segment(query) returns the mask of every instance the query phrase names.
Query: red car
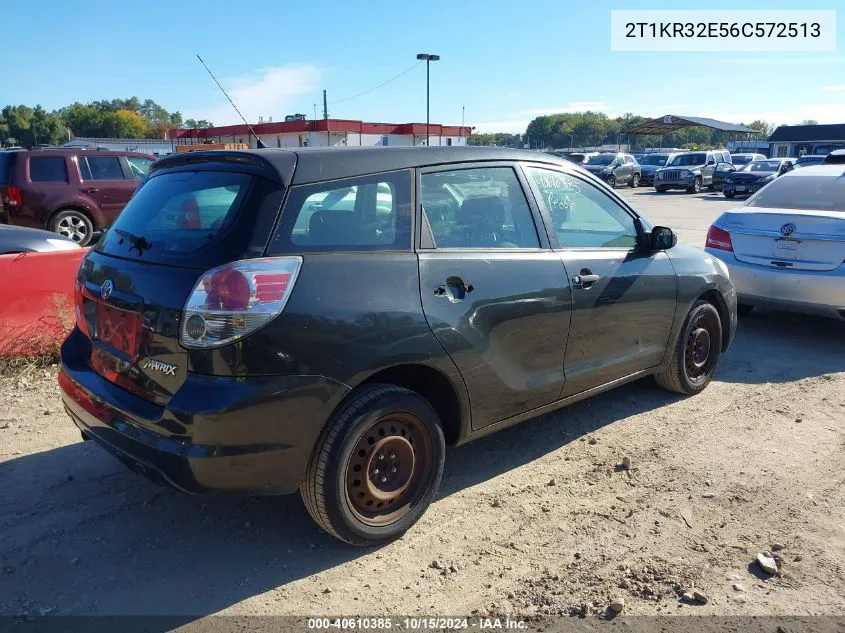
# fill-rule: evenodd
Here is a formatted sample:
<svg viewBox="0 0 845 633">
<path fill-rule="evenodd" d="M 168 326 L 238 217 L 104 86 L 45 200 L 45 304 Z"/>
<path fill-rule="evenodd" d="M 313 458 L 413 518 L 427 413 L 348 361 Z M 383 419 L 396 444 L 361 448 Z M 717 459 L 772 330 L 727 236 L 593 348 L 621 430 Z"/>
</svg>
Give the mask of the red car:
<svg viewBox="0 0 845 633">
<path fill-rule="evenodd" d="M 139 183 L 145 176 L 155 158 L 146 154 L 116 151 L 84 150 L 49 150 L 0 152 L 0 223 L 46 229 L 67 237 L 83 246 L 89 243 L 94 232 L 102 230 L 114 220 L 129 200 Z"/>
</svg>

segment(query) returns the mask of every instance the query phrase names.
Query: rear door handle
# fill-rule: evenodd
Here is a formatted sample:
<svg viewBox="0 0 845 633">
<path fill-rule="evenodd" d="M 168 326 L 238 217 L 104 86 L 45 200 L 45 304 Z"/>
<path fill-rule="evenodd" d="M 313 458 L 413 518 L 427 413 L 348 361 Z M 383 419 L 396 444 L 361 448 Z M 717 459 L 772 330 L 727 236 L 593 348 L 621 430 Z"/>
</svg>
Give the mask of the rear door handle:
<svg viewBox="0 0 845 633">
<path fill-rule="evenodd" d="M 600 279 L 599 275 L 590 273 L 586 274 L 574 275 L 572 278 L 572 283 L 573 287 L 583 289 L 589 289 L 596 282 Z"/>
</svg>

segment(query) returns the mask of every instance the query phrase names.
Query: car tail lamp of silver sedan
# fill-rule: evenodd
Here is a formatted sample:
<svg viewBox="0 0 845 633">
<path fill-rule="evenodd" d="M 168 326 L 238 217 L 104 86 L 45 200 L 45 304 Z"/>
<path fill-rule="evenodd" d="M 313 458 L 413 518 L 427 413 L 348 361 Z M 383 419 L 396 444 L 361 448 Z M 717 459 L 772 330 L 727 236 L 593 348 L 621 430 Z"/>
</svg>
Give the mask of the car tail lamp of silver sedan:
<svg viewBox="0 0 845 633">
<path fill-rule="evenodd" d="M 712 224 L 709 228 L 706 239 L 706 247 L 727 251 L 733 251 L 733 247 L 730 235 L 728 232 Z"/>
</svg>

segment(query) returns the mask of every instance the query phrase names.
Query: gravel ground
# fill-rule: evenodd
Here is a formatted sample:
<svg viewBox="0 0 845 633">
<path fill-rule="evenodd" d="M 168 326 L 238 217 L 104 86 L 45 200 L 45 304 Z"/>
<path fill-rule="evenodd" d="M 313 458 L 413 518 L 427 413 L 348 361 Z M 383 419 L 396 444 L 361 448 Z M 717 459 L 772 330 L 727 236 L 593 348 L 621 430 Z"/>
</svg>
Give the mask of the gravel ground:
<svg viewBox="0 0 845 633">
<path fill-rule="evenodd" d="M 168 614 L 198 617 L 213 613 L 246 614 L 602 614 L 612 601 L 623 597 L 625 614 L 842 614 L 845 601 L 845 444 L 845 323 L 761 311 L 742 320 L 735 344 L 723 360 L 715 382 L 699 397 L 682 398 L 663 392 L 646 379 L 449 452 L 441 495 L 420 522 L 401 540 L 377 549 L 352 549 L 317 531 L 296 496 L 258 499 L 195 499 L 159 488 L 127 470 L 95 445 L 83 442 L 60 406 L 53 368 L 33 370 L 21 379 L 4 379 L 0 393 L 0 614 Z M 764 574 L 755 559 L 764 550 L 779 558 L 777 575 Z M 708 600 L 683 600 L 685 592 Z"/>
</svg>

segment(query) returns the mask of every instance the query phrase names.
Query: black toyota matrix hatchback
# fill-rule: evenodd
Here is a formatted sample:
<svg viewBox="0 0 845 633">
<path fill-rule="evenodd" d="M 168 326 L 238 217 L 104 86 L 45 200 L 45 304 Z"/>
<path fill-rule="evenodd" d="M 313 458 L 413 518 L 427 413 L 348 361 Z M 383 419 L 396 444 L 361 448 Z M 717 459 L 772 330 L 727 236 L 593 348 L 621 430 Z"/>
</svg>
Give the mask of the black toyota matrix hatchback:
<svg viewBox="0 0 845 633">
<path fill-rule="evenodd" d="M 661 386 L 688 395 L 704 390 L 734 334 L 736 323 L 736 293 L 722 264 L 700 250 L 678 245 L 671 230 L 651 225 L 606 185 L 569 162 L 542 153 L 482 148 L 367 148 L 195 152 L 160 159 L 125 209 L 83 261 L 76 282 L 76 326 L 63 346 L 60 380 L 65 408 L 86 439 L 94 439 L 134 470 L 188 493 L 301 494 L 309 512 L 325 531 L 353 544 L 372 544 L 398 536 L 417 521 L 438 491 L 446 446 L 460 444 L 635 379 L 653 374 Z"/>
</svg>

